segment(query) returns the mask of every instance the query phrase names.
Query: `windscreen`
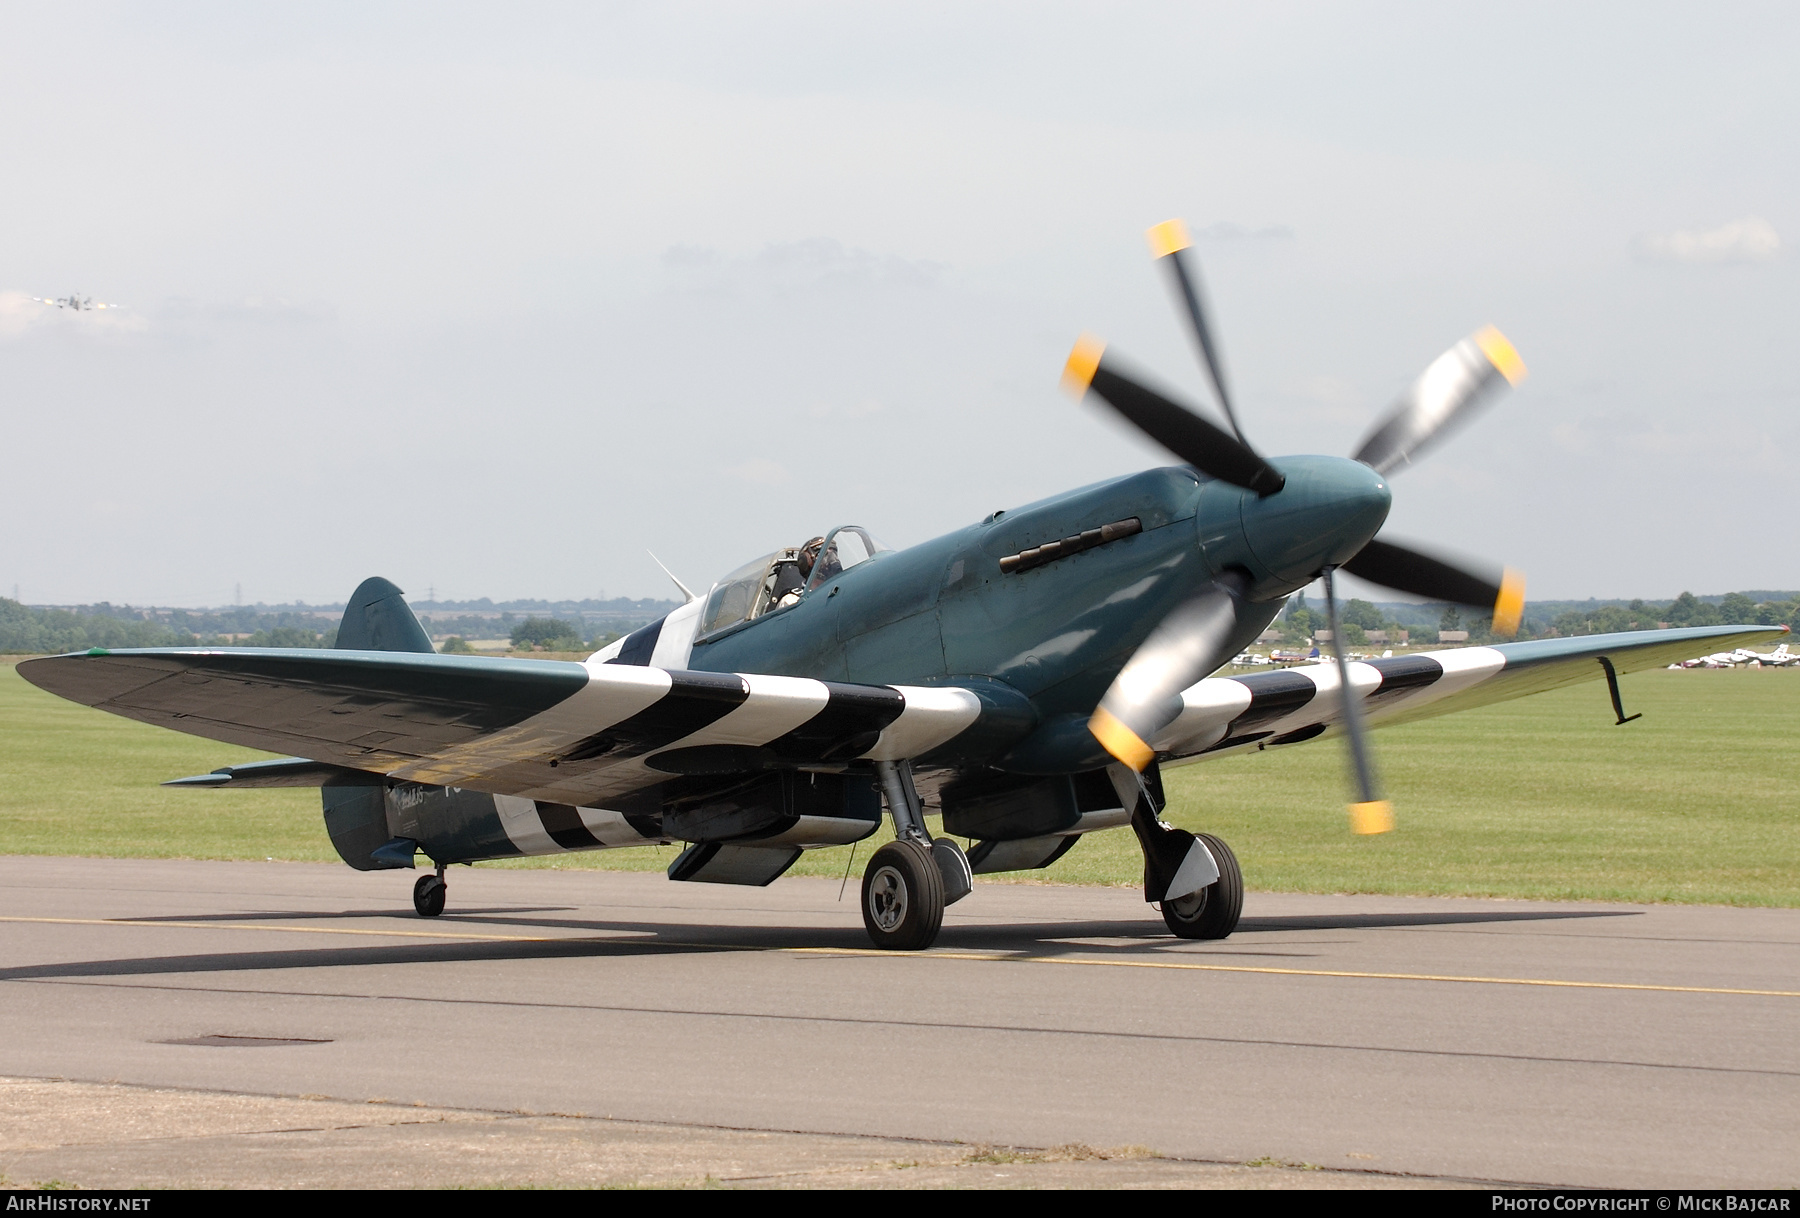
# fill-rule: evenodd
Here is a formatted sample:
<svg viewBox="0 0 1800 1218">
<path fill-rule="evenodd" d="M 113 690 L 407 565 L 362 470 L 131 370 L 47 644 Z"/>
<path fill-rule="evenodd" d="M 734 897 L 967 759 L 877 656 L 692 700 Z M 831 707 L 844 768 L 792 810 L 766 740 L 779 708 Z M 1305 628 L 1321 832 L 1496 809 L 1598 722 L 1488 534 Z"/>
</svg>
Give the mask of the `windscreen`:
<svg viewBox="0 0 1800 1218">
<path fill-rule="evenodd" d="M 758 607 L 769 565 L 776 555 L 771 554 L 737 569 L 716 584 L 708 598 L 698 633 L 703 636 L 734 625 L 749 618 Z"/>
</svg>

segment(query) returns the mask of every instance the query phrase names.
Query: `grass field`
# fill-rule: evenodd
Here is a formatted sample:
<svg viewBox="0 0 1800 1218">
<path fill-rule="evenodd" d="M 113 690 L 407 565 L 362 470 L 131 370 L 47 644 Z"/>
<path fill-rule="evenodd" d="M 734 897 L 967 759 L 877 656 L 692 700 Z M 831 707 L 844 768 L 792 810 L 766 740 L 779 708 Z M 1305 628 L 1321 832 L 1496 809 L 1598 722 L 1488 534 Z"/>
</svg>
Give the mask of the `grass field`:
<svg viewBox="0 0 1800 1218">
<path fill-rule="evenodd" d="M 1800 670 L 1642 672 L 1621 681 L 1627 708 L 1645 718 L 1615 727 L 1602 682 L 1374 733 L 1379 771 L 1399 817 L 1398 831 L 1378 838 L 1354 838 L 1346 830 L 1344 758 L 1333 741 L 1169 770 L 1170 822 L 1219 834 L 1237 850 L 1250 888 L 1262 889 L 1800 906 Z M 159 781 L 261 756 L 76 706 L 32 688 L 6 663 L 0 666 L 0 852 L 115 856 L 334 860 L 314 791 L 191 791 L 160 788 Z M 1052 868 L 1015 879 L 1136 885 L 1142 864 L 1129 830 L 1089 835 Z M 579 854 L 488 865 L 661 869 L 675 848 Z M 794 872 L 841 875 L 849 850 L 810 852 Z M 857 848 L 861 861 L 877 842 L 873 838 Z"/>
</svg>

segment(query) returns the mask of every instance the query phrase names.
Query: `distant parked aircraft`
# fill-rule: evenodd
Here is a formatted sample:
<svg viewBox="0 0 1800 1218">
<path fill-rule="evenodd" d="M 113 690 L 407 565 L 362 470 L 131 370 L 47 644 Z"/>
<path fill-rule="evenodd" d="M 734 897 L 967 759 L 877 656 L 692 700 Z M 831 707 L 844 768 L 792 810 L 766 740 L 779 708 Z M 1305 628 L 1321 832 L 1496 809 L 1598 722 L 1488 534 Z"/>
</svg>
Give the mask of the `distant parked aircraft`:
<svg viewBox="0 0 1800 1218">
<path fill-rule="evenodd" d="M 59 298 L 32 298 L 35 302 L 79 312 L 95 310 L 120 309 L 121 305 L 94 301 L 91 297 L 86 297 L 79 294 L 73 294 Z"/>
<path fill-rule="evenodd" d="M 1745 647 L 1691 659 L 1670 667 L 1693 668 L 1725 668 L 1741 666 L 1780 667 L 1800 662 L 1800 653 L 1790 652 L 1788 644 L 1783 643 L 1771 652 L 1761 653 Z"/>
</svg>

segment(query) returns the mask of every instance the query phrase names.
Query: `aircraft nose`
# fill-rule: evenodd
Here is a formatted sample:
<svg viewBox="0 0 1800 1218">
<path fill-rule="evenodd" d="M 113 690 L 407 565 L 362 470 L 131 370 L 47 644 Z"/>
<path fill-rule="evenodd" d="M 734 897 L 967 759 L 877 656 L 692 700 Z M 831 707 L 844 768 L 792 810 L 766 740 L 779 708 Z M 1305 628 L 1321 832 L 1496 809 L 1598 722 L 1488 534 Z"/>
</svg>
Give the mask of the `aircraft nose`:
<svg viewBox="0 0 1800 1218">
<path fill-rule="evenodd" d="M 1246 541 L 1259 562 L 1276 577 L 1291 582 L 1306 582 L 1327 565 L 1337 566 L 1351 558 L 1373 537 L 1385 521 L 1391 505 L 1391 495 L 1386 478 L 1359 462 L 1339 457 L 1307 456 L 1285 458 L 1271 462 L 1287 479 L 1283 490 L 1264 499 L 1245 494 L 1241 502 L 1241 517 Z"/>
</svg>

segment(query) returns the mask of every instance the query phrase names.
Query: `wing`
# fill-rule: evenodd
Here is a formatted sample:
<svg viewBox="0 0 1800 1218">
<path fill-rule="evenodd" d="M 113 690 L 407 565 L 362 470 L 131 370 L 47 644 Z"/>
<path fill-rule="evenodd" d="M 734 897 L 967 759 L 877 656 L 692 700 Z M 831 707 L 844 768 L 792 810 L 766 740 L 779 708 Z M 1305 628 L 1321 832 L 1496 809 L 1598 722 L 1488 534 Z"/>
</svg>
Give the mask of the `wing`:
<svg viewBox="0 0 1800 1218">
<path fill-rule="evenodd" d="M 1375 727 L 1445 714 L 1604 677 L 1603 657 L 1620 673 L 1665 666 L 1719 645 L 1741 646 L 1785 635 L 1787 627 L 1724 626 L 1583 636 L 1421 652 L 1349 664 L 1351 685 L 1363 698 L 1366 718 Z M 1336 666 L 1321 664 L 1238 677 L 1211 677 L 1183 691 L 1181 715 L 1151 743 L 1162 757 L 1177 764 L 1250 748 L 1293 744 L 1335 732 L 1341 724 L 1342 696 Z"/>
<path fill-rule="evenodd" d="M 303 649 L 142 649 L 96 650 L 21 662 L 19 675 L 52 693 L 123 716 L 204 737 L 281 753 L 324 767 L 588 807 L 609 807 L 625 796 L 682 775 L 727 775 L 781 768 L 838 765 L 852 760 L 917 758 L 959 737 L 981 718 L 986 699 L 966 689 L 853 685 L 790 677 L 662 670 L 643 666 L 518 660 L 408 653 Z M 329 777 L 290 763 L 274 763 L 258 785 L 309 785 Z M 186 785 L 223 785 L 203 775 Z"/>
</svg>

